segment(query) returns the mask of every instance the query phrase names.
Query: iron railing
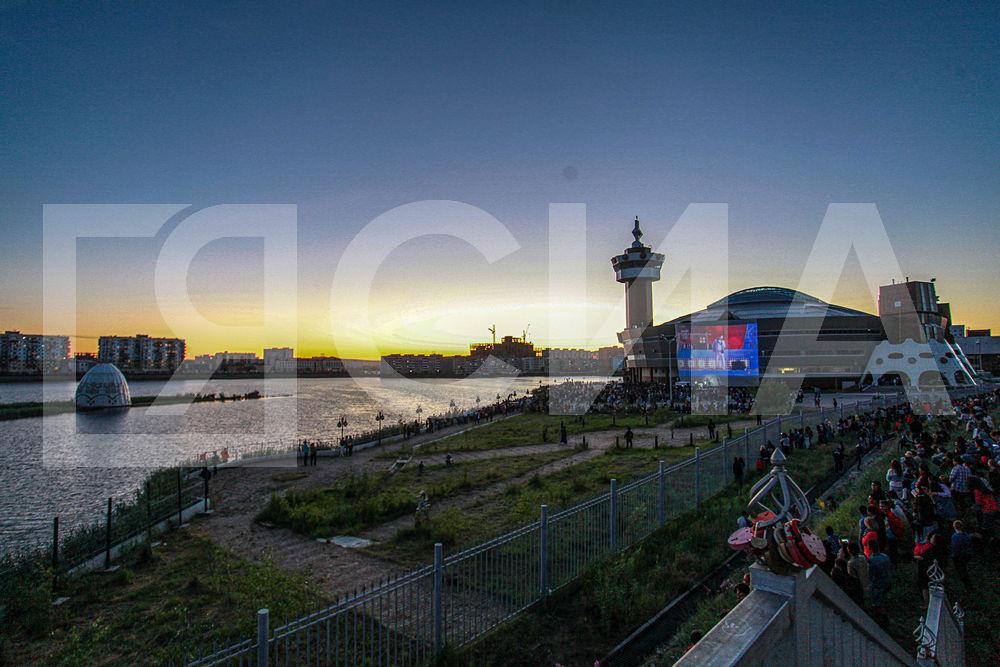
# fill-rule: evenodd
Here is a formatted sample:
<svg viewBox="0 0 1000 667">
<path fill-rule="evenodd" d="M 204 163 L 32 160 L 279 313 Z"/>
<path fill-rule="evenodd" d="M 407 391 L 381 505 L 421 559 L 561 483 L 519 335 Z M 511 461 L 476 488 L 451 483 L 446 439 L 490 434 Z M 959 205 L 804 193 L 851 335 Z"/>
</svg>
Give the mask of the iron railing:
<svg viewBox="0 0 1000 667">
<path fill-rule="evenodd" d="M 269 631 L 267 610 L 259 611 L 258 637 L 205 653 L 188 663 L 190 667 L 246 664 L 269 665 L 317 664 L 328 665 L 425 665 L 444 647 L 460 648 L 575 580 L 583 571 L 611 555 L 636 544 L 659 527 L 733 482 L 732 459 L 737 455 L 752 463 L 760 447 L 770 439 L 776 446 L 782 430 L 805 428 L 865 410 L 900 404 L 906 398 L 893 396 L 862 399 L 851 405 L 776 418 L 746 432 L 670 466 L 660 463 L 658 470 L 623 485 L 612 479 L 608 492 L 552 514 L 542 505 L 539 520 L 445 558 L 440 544 L 435 546 L 434 564 L 366 589 L 315 613 Z"/>
</svg>

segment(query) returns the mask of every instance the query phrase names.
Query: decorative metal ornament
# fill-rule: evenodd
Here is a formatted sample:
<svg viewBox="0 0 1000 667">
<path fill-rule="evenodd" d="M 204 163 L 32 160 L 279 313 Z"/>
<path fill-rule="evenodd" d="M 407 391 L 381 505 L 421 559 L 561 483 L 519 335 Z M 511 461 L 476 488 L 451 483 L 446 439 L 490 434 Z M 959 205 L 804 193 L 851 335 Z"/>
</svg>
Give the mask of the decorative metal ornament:
<svg viewBox="0 0 1000 667">
<path fill-rule="evenodd" d="M 957 601 L 953 607 L 952 612 L 957 623 L 961 631 L 964 633 L 964 619 L 965 613 Z"/>
<path fill-rule="evenodd" d="M 805 494 L 789 476 L 785 467 L 786 458 L 779 448 L 775 450 L 771 457 L 772 468 L 767 475 L 756 483 L 751 490 L 751 499 L 748 505 L 752 510 L 757 506 L 774 513 L 774 518 L 760 523 L 761 527 L 766 528 L 796 518 L 806 522 L 810 515 L 810 504 Z"/>
<path fill-rule="evenodd" d="M 938 562 L 936 558 L 928 569 L 927 574 L 929 582 L 928 587 L 929 590 L 934 590 L 943 591 L 944 588 L 943 583 L 945 578 L 945 574 Z"/>
<path fill-rule="evenodd" d="M 918 659 L 933 659 L 935 655 L 936 645 L 936 635 L 926 624 L 925 619 L 922 615 L 918 624 L 912 634 L 918 646 L 917 655 Z"/>
</svg>

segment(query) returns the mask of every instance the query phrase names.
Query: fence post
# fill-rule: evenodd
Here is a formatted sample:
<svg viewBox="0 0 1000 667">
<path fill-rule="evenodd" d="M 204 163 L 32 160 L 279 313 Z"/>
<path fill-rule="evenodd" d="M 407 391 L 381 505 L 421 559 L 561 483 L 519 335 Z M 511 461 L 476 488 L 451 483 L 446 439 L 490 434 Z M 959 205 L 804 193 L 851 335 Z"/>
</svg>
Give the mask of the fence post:
<svg viewBox="0 0 1000 667">
<path fill-rule="evenodd" d="M 614 552 L 617 548 L 617 480 L 613 478 L 610 481 L 610 508 L 609 513 L 610 535 L 610 543 L 611 551 Z"/>
<path fill-rule="evenodd" d="M 804 429 L 804 413 L 802 408 L 800 408 L 799 413 L 800 429 Z"/>
<path fill-rule="evenodd" d="M 743 437 L 744 441 L 744 464 L 749 465 L 747 462 L 751 459 L 750 450 L 750 441 L 749 434 L 747 429 L 745 429 L 745 433 Z"/>
<path fill-rule="evenodd" d="M 840 414 L 840 419 L 844 419 L 844 406 L 842 401 L 839 406 Z"/>
<path fill-rule="evenodd" d="M 723 487 L 727 483 L 728 479 L 727 471 L 728 451 L 728 437 L 723 437 L 721 463 Z"/>
<path fill-rule="evenodd" d="M 146 524 L 147 542 L 152 547 L 151 522 L 151 498 L 150 485 L 147 480 L 145 484 L 146 498 Z"/>
<path fill-rule="evenodd" d="M 59 541 L 59 517 L 55 516 L 53 519 L 53 541 L 52 566 L 53 576 L 57 575 L 58 569 Z"/>
<path fill-rule="evenodd" d="M 659 461 L 658 476 L 659 495 L 658 512 L 658 521 L 659 525 L 665 525 L 665 461 Z"/>
<path fill-rule="evenodd" d="M 207 474 L 203 477 L 204 487 L 204 499 L 203 512 L 206 513 L 209 511 L 209 489 L 208 476 Z M 204 469 L 207 471 L 207 468 Z"/>
<path fill-rule="evenodd" d="M 257 616 L 257 667 L 268 667 L 269 657 L 269 610 L 266 608 L 259 610 Z"/>
<path fill-rule="evenodd" d="M 110 568 L 110 561 L 112 521 L 112 497 L 109 496 L 107 506 L 106 538 L 105 563 L 105 568 L 106 570 Z"/>
<path fill-rule="evenodd" d="M 776 422 L 777 426 L 777 430 L 776 439 L 780 440 L 782 431 L 782 424 L 781 415 L 777 415 Z"/>
<path fill-rule="evenodd" d="M 433 641 L 435 656 L 440 655 L 443 649 L 443 548 L 442 543 L 435 543 L 434 548 L 434 567 L 433 590 Z"/>
<path fill-rule="evenodd" d="M 700 447 L 695 447 L 695 503 L 696 505 L 700 503 L 700 466 L 701 468 L 700 459 Z"/>
<path fill-rule="evenodd" d="M 181 469 L 178 465 L 177 472 L 177 497 L 178 519 L 178 528 L 180 528 L 183 523 L 182 492 L 182 474 Z"/>
<path fill-rule="evenodd" d="M 541 504 L 539 549 L 540 597 L 544 600 L 548 595 L 548 591 L 549 587 L 548 582 L 547 561 L 548 543 L 548 519 L 547 504 Z"/>
</svg>

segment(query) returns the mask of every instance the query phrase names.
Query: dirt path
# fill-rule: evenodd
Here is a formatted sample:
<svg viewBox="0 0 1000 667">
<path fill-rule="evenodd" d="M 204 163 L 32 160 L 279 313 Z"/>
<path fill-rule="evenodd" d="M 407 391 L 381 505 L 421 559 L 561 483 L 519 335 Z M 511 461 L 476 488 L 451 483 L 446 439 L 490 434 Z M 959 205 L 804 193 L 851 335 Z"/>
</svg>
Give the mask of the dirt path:
<svg viewBox="0 0 1000 667">
<path fill-rule="evenodd" d="M 356 550 L 318 541 L 284 528 L 266 528 L 255 521 L 255 517 L 266 505 L 272 493 L 321 486 L 331 486 L 361 472 L 372 473 L 388 469 L 393 461 L 377 457 L 384 449 L 372 446 L 349 457 L 321 457 L 316 467 L 295 468 L 295 458 L 289 457 L 285 465 L 275 461 L 223 469 L 211 481 L 211 495 L 214 513 L 195 521 L 191 529 L 210 537 L 214 542 L 242 557 L 259 562 L 267 558 L 283 569 L 303 574 L 330 596 L 343 596 L 360 587 L 397 574 L 394 565 Z M 589 447 L 518 477 L 488 485 L 464 495 L 435 503 L 435 512 L 454 507 L 467 506 L 486 496 L 501 492 L 510 486 L 521 483 L 534 474 L 547 475 L 597 456 L 615 445 L 616 435 L 624 447 L 623 429 L 576 434 L 570 438 L 569 446 L 576 445 L 584 435 Z M 660 447 L 686 446 L 691 432 L 697 437 L 706 437 L 706 427 L 672 430 L 668 424 L 654 427 L 634 429 L 636 447 L 651 447 L 654 435 L 659 436 Z M 566 449 L 566 445 L 542 444 L 452 454 L 454 462 L 535 454 Z M 361 537 L 380 541 L 390 539 L 399 528 L 412 524 L 412 516 L 405 516 L 369 529 Z M 463 426 L 443 430 L 407 441 L 407 445 L 444 438 L 470 428 Z M 444 464 L 446 453 L 437 453 L 420 456 L 418 451 L 410 465 L 422 459 L 426 465 Z M 732 423 L 734 436 L 741 434 L 752 421 Z M 276 481 L 282 472 L 291 473 L 286 481 Z M 722 425 L 719 433 L 726 434 L 726 427 Z"/>
</svg>

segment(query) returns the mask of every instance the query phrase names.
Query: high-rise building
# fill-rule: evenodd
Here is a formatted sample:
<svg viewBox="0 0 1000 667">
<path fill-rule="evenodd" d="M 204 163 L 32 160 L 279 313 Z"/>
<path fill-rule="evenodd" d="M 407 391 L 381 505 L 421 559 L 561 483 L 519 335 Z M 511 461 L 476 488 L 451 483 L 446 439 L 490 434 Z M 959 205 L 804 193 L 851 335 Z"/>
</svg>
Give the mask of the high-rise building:
<svg viewBox="0 0 1000 667">
<path fill-rule="evenodd" d="M 23 334 L 18 331 L 5 331 L 0 338 L 0 370 L 15 373 L 30 373 L 53 372 L 67 369 L 70 357 L 70 344 L 68 336 L 32 334 Z"/>
<path fill-rule="evenodd" d="M 112 363 L 122 370 L 134 372 L 173 372 L 184 361 L 186 346 L 184 339 L 170 338 L 152 338 L 144 334 L 138 334 L 132 337 L 110 336 L 100 336 L 98 346 L 98 361 Z"/>
</svg>

